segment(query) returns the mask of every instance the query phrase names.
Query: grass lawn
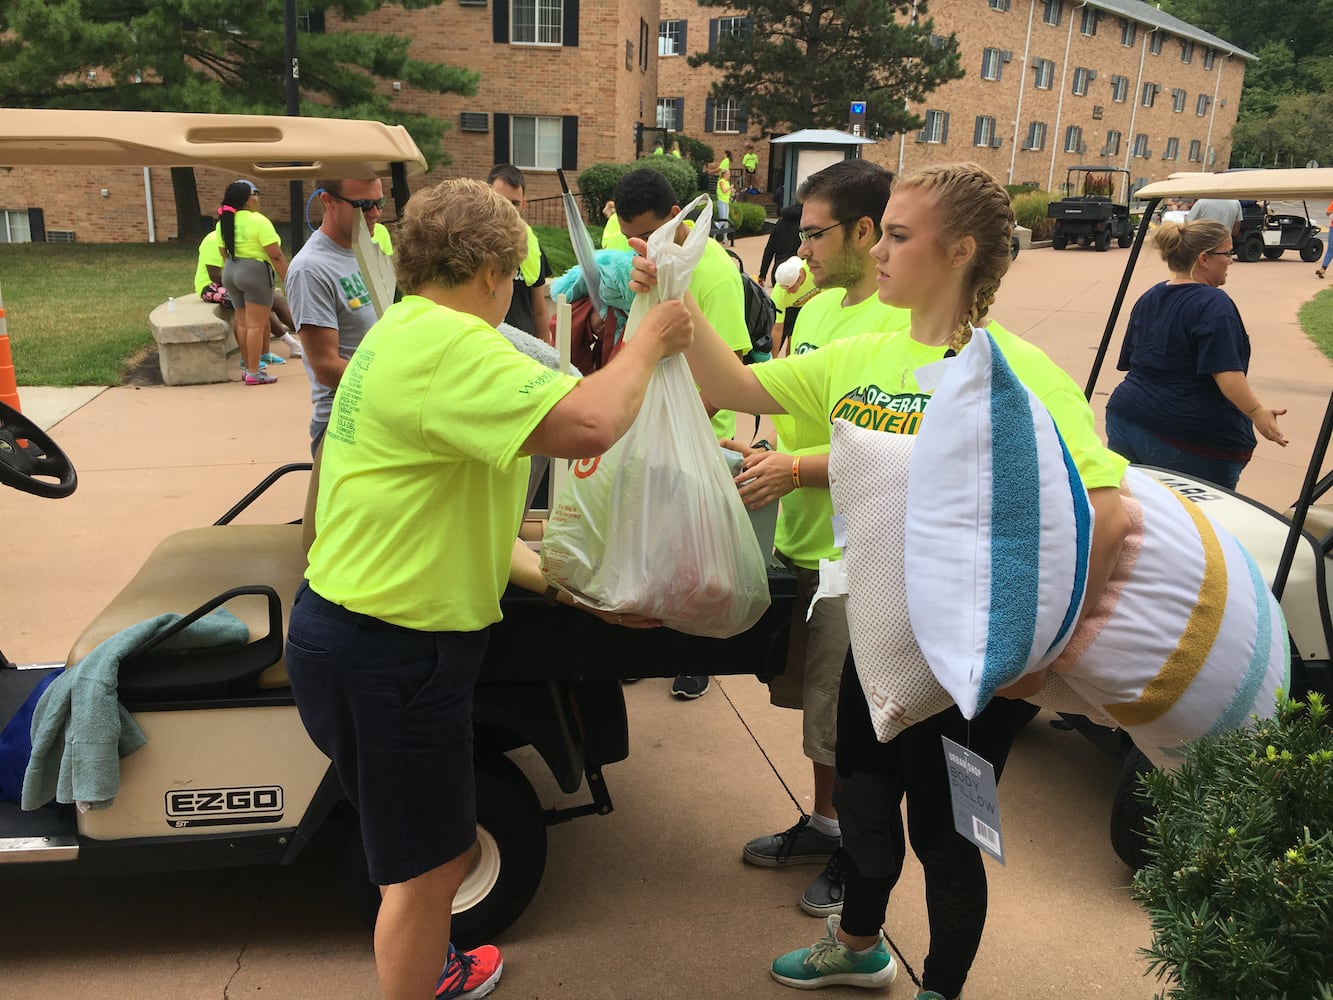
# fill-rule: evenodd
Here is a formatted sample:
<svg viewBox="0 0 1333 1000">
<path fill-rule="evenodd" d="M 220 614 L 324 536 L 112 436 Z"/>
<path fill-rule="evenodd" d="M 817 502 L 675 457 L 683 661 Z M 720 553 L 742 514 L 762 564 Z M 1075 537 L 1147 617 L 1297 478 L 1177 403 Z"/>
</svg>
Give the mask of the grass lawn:
<svg viewBox="0 0 1333 1000">
<path fill-rule="evenodd" d="M 191 296 L 197 248 L 176 243 L 149 244 L 0 244 L 0 285 L 18 385 L 118 385 L 127 362 L 154 342 L 147 323 L 148 313 L 170 295 Z"/>
<path fill-rule="evenodd" d="M 1333 360 L 1333 287 L 1319 293 L 1302 307 L 1298 315 L 1299 322 L 1302 329 L 1315 345 L 1328 357 Z"/>
</svg>

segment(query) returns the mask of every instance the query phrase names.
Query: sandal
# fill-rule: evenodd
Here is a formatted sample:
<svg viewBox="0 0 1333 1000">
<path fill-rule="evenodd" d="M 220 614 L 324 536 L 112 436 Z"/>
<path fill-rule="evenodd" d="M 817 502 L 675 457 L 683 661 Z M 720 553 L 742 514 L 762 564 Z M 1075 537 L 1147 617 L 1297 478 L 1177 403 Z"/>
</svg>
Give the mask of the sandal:
<svg viewBox="0 0 1333 1000">
<path fill-rule="evenodd" d="M 1325 269 L 1322 267 L 1316 269 L 1315 274 L 1317 278 L 1322 279 L 1325 277 Z"/>
</svg>

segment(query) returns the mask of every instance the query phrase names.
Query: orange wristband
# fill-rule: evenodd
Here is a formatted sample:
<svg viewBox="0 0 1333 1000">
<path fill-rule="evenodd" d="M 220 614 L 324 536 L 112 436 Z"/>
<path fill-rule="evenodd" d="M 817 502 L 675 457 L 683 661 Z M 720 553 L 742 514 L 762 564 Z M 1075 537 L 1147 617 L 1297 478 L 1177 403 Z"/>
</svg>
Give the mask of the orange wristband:
<svg viewBox="0 0 1333 1000">
<path fill-rule="evenodd" d="M 799 470 L 800 456 L 795 456 L 792 469 L 792 475 L 793 487 L 797 489 L 801 488 L 802 484 L 801 483 Z"/>
</svg>

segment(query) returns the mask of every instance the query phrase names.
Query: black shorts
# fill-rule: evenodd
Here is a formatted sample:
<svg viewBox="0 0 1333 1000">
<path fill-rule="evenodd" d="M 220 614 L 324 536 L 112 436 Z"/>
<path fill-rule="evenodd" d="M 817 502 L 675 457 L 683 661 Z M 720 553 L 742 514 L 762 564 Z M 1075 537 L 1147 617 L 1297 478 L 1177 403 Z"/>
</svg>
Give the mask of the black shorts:
<svg viewBox="0 0 1333 1000">
<path fill-rule="evenodd" d="M 346 793 L 358 810 L 371 881 L 379 885 L 400 883 L 425 873 L 467 852 L 476 840 L 476 804 L 472 728 L 473 694 L 489 632 L 421 632 L 359 614 L 327 601 L 303 583 L 293 607 L 286 650 L 286 665 L 301 718 L 314 743 L 331 759 Z"/>
</svg>

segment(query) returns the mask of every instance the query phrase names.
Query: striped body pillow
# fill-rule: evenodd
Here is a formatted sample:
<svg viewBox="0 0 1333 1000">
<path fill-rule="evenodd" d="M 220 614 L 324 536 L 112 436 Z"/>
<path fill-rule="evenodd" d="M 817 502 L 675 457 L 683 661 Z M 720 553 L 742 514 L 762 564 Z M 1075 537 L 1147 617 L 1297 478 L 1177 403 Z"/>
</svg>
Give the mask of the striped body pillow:
<svg viewBox="0 0 1333 1000">
<path fill-rule="evenodd" d="M 1235 538 L 1186 498 L 1131 466 L 1122 484 L 1122 495 L 1132 526 L 1111 579 L 1095 605 L 1089 608 L 1052 669 L 1103 718 L 1123 727 L 1146 756 L 1160 767 L 1177 763 L 1181 742 L 1242 726 L 1252 713 L 1266 718 L 1274 712 L 1276 688 L 1289 686 L 1290 652 L 1284 616 L 1255 563 Z"/>
<path fill-rule="evenodd" d="M 998 689 L 1055 660 L 1073 633 L 1086 585 L 1093 519 L 1089 498 L 1048 410 L 1018 379 L 987 331 L 977 330 L 959 356 L 941 363 L 939 380 L 913 451 L 907 490 L 905 561 L 908 608 L 915 636 L 931 669 L 968 719 L 974 717 Z"/>
</svg>

